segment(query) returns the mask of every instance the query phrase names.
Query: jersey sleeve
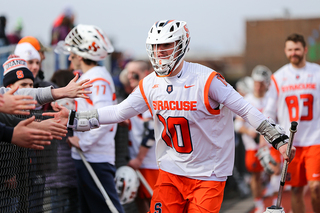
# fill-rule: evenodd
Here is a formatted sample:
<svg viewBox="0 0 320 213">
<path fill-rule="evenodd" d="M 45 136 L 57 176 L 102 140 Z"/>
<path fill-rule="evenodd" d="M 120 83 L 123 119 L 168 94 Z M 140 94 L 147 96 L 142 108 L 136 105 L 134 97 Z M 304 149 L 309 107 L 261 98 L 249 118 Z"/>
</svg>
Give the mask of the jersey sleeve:
<svg viewBox="0 0 320 213">
<path fill-rule="evenodd" d="M 217 102 L 224 105 L 237 115 L 241 117 L 246 121 L 253 127 L 256 129 L 261 123 L 262 121 L 266 120 L 265 116 L 257 109 L 254 107 L 247 101 L 236 91 L 234 89 L 230 84 L 227 84 L 219 79 L 215 77 L 212 81 L 210 88 L 209 95 L 209 99 L 212 99 Z"/>
<path fill-rule="evenodd" d="M 126 99 L 131 106 L 131 107 L 137 111 L 141 114 L 148 110 L 148 107 L 141 93 L 139 86 L 138 86 Z"/>
</svg>

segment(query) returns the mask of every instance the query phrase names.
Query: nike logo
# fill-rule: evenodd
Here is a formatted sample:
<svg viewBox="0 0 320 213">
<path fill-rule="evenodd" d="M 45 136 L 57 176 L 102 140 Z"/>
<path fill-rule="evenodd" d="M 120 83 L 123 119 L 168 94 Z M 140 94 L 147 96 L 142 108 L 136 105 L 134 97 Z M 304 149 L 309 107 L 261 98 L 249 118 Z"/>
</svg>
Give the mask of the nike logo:
<svg viewBox="0 0 320 213">
<path fill-rule="evenodd" d="M 153 88 L 158 88 L 159 84 L 155 84 L 152 88 L 155 89 Z"/>
<path fill-rule="evenodd" d="M 181 77 L 182 73 L 181 71 L 180 75 L 176 76 L 179 78 Z"/>
<path fill-rule="evenodd" d="M 189 88 L 194 86 L 196 85 L 191 85 L 189 86 L 185 85 L 184 88 Z"/>
<path fill-rule="evenodd" d="M 312 177 L 319 177 L 320 175 L 320 174 L 313 173 Z"/>
</svg>

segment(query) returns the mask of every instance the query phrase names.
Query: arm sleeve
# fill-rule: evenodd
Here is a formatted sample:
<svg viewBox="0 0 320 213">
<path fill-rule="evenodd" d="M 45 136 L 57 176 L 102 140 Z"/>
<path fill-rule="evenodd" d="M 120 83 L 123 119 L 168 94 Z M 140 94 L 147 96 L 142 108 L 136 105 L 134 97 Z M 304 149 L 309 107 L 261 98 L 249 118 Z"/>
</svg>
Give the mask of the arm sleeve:
<svg viewBox="0 0 320 213">
<path fill-rule="evenodd" d="M 101 108 L 98 109 L 99 118 L 99 122 L 100 124 L 104 124 L 119 123 L 139 114 L 141 114 L 147 110 L 148 110 L 148 107 L 143 98 L 140 92 L 140 88 L 136 88 L 134 92 L 130 94 L 127 98 L 117 105 L 109 106 Z"/>
<path fill-rule="evenodd" d="M 6 125 L 11 127 L 15 127 L 19 122 L 23 120 L 23 119 L 16 117 L 16 116 L 4 113 L 0 113 L 0 121 Z"/>
<path fill-rule="evenodd" d="M 37 106 L 46 104 L 47 103 L 54 101 L 53 97 L 52 96 L 51 89 L 53 88 L 51 85 L 50 87 L 40 88 L 30 88 L 18 89 L 15 94 L 20 95 L 29 95 L 33 97 L 38 103 L 38 105 Z M 1 87 L 0 90 L 0 94 L 3 94 L 10 90 L 10 88 Z"/>
<path fill-rule="evenodd" d="M 14 128 L 12 127 L 7 127 L 5 124 L 1 123 L 0 124 L 0 141 L 4 142 L 11 143 L 12 138 L 13 134 L 13 132 Z"/>
<path fill-rule="evenodd" d="M 102 124 L 106 124 L 119 123 L 128 119 L 136 115 L 140 114 L 140 112 L 136 111 L 129 103 L 127 99 L 124 99 L 120 104 L 111 106 L 104 107 L 97 110 L 99 115 L 99 123 Z"/>
<path fill-rule="evenodd" d="M 228 108 L 233 112 L 244 119 L 246 121 L 253 127 L 256 129 L 260 125 L 262 121 L 266 120 L 265 116 L 257 109 L 250 104 L 250 103 L 243 99 L 243 98 L 238 92 L 234 90 L 232 86 L 228 84 L 226 85 L 220 80 L 215 77 L 212 81 L 210 86 L 209 93 L 209 99 L 215 100 L 214 101 L 222 104 Z"/>
</svg>

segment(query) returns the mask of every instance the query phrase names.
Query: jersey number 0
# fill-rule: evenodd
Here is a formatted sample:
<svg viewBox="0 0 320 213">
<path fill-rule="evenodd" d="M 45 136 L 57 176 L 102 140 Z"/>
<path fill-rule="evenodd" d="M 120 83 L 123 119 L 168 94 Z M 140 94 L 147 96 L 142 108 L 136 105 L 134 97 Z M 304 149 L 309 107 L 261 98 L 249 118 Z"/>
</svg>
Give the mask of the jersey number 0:
<svg viewBox="0 0 320 213">
<path fill-rule="evenodd" d="M 163 124 L 164 128 L 162 132 L 162 138 L 169 147 L 173 148 L 179 153 L 189 154 L 193 151 L 189 125 L 189 123 L 187 119 L 183 117 L 168 117 L 166 121 L 162 116 L 158 114 L 157 116 L 160 122 Z"/>
</svg>

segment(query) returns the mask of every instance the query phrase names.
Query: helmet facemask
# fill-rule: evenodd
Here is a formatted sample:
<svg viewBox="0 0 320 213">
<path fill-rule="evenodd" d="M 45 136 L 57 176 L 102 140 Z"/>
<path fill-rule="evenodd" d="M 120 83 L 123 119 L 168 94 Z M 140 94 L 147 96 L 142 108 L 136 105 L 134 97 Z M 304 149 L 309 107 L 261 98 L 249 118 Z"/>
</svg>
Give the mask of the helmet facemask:
<svg viewBox="0 0 320 213">
<path fill-rule="evenodd" d="M 146 48 L 148 56 L 153 67 L 158 77 L 165 77 L 170 75 L 180 64 L 189 48 L 190 36 L 189 31 L 187 27 L 185 22 L 181 21 L 173 20 L 162 20 L 164 21 L 159 21 L 154 24 L 149 31 L 146 43 Z"/>
</svg>

